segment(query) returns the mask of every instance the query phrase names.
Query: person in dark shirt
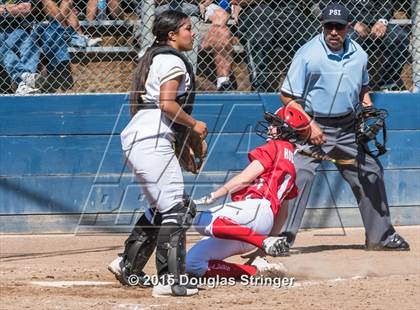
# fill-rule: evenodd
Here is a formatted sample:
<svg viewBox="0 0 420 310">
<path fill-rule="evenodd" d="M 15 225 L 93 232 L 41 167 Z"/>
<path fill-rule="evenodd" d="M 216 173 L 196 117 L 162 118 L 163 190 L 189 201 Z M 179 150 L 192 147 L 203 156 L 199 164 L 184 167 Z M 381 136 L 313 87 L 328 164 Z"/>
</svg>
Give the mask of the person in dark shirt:
<svg viewBox="0 0 420 310">
<path fill-rule="evenodd" d="M 304 1 L 264 0 L 259 1 L 253 0 L 231 0 L 231 5 L 239 5 L 241 8 L 238 19 L 238 31 L 242 45 L 244 45 L 247 55 L 247 60 L 248 66 L 251 76 L 251 87 L 253 91 L 257 91 L 272 92 L 276 91 L 272 78 L 270 79 L 271 72 L 270 65 L 274 56 L 273 53 L 276 48 L 281 48 L 281 52 L 276 51 L 276 55 L 282 52 L 286 53 L 282 58 L 282 63 L 287 59 L 286 55 L 293 55 L 297 50 L 301 46 L 316 34 L 319 23 L 314 18 L 310 18 L 305 15 L 304 11 L 308 6 Z M 273 80 L 279 80 L 279 76 L 275 76 Z"/>
</svg>

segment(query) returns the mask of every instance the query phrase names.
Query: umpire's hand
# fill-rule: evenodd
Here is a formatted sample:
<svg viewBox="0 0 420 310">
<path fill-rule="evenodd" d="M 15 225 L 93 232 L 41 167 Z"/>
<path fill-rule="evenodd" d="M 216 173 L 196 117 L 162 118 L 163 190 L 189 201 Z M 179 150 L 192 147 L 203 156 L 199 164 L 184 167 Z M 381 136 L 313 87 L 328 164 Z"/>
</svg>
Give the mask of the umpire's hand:
<svg viewBox="0 0 420 310">
<path fill-rule="evenodd" d="M 323 132 L 320 127 L 316 124 L 316 122 L 312 120 L 311 125 L 311 131 L 310 142 L 314 145 L 321 145 L 325 143 L 326 142 L 326 138 Z"/>
</svg>

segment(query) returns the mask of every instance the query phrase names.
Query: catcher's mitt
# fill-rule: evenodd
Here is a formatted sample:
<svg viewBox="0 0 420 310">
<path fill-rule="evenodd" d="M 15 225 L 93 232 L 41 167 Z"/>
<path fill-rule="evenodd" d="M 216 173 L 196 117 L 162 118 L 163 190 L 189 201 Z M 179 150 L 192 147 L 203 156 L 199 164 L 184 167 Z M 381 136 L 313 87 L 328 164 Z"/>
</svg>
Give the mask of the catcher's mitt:
<svg viewBox="0 0 420 310">
<path fill-rule="evenodd" d="M 196 134 L 189 128 L 185 128 L 184 130 L 180 130 L 176 132 L 175 153 L 182 168 L 186 170 L 195 174 L 198 174 L 204 162 L 204 160 L 207 155 L 207 143 Z"/>
<path fill-rule="evenodd" d="M 356 122 L 355 126 L 356 134 L 356 140 L 363 148 L 365 152 L 376 158 L 386 153 L 387 149 L 386 148 L 387 136 L 386 125 L 385 120 L 388 115 L 387 110 L 383 109 L 378 109 L 372 106 L 364 107 L 356 114 Z M 382 132 L 382 138 L 380 133 Z"/>
</svg>

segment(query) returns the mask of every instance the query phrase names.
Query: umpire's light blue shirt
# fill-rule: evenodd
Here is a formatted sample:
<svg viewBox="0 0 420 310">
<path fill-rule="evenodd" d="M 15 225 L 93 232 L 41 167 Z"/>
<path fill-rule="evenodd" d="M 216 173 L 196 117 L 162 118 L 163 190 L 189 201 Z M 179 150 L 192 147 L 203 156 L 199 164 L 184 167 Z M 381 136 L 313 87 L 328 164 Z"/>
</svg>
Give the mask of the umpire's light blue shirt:
<svg viewBox="0 0 420 310">
<path fill-rule="evenodd" d="M 333 117 L 345 115 L 353 111 L 359 102 L 359 97 L 362 86 L 367 86 L 369 81 L 367 69 L 368 58 L 366 52 L 355 42 L 347 37 L 344 44 L 343 54 L 339 55 L 333 53 L 328 47 L 324 39 L 323 32 L 301 47 L 296 53 L 281 89 L 284 92 L 295 97 L 305 98 L 305 111 L 314 116 L 327 117 Z"/>
</svg>

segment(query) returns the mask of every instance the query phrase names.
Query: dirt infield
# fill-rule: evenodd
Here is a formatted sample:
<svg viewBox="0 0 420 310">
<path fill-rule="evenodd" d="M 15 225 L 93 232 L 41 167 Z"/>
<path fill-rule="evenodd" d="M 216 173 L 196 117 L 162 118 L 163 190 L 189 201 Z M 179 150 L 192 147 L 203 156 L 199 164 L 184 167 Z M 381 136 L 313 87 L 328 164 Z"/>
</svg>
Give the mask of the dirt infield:
<svg viewBox="0 0 420 310">
<path fill-rule="evenodd" d="M 125 235 L 76 236 L 72 235 L 0 236 L 1 262 L 0 309 L 7 309 L 195 309 L 369 309 L 418 309 L 420 302 L 420 226 L 396 228 L 409 241 L 412 248 L 411 252 L 372 252 L 363 250 L 364 234 L 363 229 L 346 229 L 346 236 L 336 236 L 343 231 L 331 229 L 304 231 L 299 235 L 292 256 L 285 258 L 272 258 L 268 260 L 283 262 L 289 270 L 289 276 L 295 278 L 294 286 L 277 288 L 269 285 L 246 286 L 240 283 L 233 286 L 220 286 L 215 288 L 203 287 L 198 296 L 187 298 L 151 298 L 151 289 L 144 289 L 136 287 L 121 287 L 106 269 L 107 265 L 122 248 Z M 154 260 L 145 269 L 152 274 L 154 270 Z M 245 261 L 239 257 L 235 257 L 233 261 Z M 199 236 L 191 236 L 191 243 Z M 81 282 L 60 282 L 62 281 L 83 281 Z M 60 287 L 44 286 L 49 284 Z"/>
</svg>

